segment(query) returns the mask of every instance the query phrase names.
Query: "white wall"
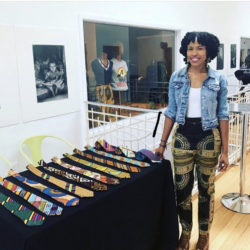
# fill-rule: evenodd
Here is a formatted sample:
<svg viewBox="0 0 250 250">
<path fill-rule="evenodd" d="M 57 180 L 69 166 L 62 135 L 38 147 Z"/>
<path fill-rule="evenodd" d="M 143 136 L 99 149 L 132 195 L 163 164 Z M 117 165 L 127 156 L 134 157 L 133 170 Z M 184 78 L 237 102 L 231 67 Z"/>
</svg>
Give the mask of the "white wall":
<svg viewBox="0 0 250 250">
<path fill-rule="evenodd" d="M 169 29 L 178 30 L 177 39 L 177 49 L 180 45 L 180 40 L 187 31 L 198 30 L 211 32 L 217 35 L 221 42 L 225 44 L 225 68 L 223 72 L 227 77 L 230 84 L 238 84 L 233 74 L 234 70 L 230 69 L 230 44 L 233 43 L 237 44 L 237 67 L 239 67 L 240 37 L 250 37 L 250 17 L 249 13 L 250 7 L 250 3 L 246 2 L 187 2 L 126 2 L 122 1 L 118 2 L 97 2 L 93 1 L 85 2 L 76 2 L 0 2 L 0 25 L 12 25 L 16 27 L 29 27 L 49 29 L 70 29 L 73 34 L 71 38 L 73 46 L 79 51 L 73 63 L 79 73 L 77 75 L 75 84 L 77 84 L 81 90 L 76 97 L 79 102 L 83 102 L 87 98 L 86 87 L 86 77 L 85 77 L 82 29 L 80 20 L 97 20 L 119 24 L 126 24 L 149 27 L 158 27 L 164 29 Z M 21 119 L 17 124 L 0 128 L 0 154 L 5 156 L 11 161 L 15 163 L 15 167 L 19 170 L 24 169 L 25 163 L 19 159 L 18 146 L 22 139 L 29 136 L 37 134 L 54 134 L 65 138 L 80 147 L 86 144 L 86 126 L 85 119 L 86 115 L 84 105 L 79 105 L 78 109 L 72 113 L 30 122 L 25 122 Z M 183 63 L 182 58 L 176 50 L 176 68 L 182 67 Z M 1 81 L 3 76 L 0 76 L 0 91 L 4 88 L 7 83 Z M 16 75 L 16 80 L 20 87 L 19 77 L 18 72 L 14 72 Z M 14 43 L 18 43 L 17 39 Z"/>
</svg>

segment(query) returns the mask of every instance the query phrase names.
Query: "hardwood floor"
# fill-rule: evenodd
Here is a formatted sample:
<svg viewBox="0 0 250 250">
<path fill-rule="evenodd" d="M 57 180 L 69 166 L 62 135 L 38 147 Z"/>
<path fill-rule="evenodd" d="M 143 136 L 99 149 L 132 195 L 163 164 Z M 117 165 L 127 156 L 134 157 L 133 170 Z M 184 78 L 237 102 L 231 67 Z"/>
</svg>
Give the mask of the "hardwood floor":
<svg viewBox="0 0 250 250">
<path fill-rule="evenodd" d="M 210 250 L 250 250 L 250 214 L 242 214 L 234 212 L 224 207 L 221 203 L 221 198 L 224 194 L 234 192 L 239 193 L 239 188 L 240 166 L 230 166 L 227 171 L 218 176 L 217 177 L 215 187 L 215 213 L 210 235 Z M 193 228 L 192 235 L 190 243 L 190 250 L 194 250 L 195 248 L 198 237 L 197 198 L 196 196 L 193 201 Z M 250 194 L 250 153 L 248 153 L 247 159 L 246 180 L 245 193 Z"/>
</svg>

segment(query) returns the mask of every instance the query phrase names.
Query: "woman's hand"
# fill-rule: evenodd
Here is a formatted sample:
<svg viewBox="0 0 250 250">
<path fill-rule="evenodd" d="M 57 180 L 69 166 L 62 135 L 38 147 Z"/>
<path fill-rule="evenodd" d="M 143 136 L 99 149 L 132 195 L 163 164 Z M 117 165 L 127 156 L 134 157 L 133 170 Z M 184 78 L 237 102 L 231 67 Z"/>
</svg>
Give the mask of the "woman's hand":
<svg viewBox="0 0 250 250">
<path fill-rule="evenodd" d="M 222 153 L 220 157 L 218 171 L 221 172 L 226 171 L 227 168 L 229 164 L 228 157 L 228 153 Z"/>
<path fill-rule="evenodd" d="M 159 147 L 155 149 L 155 154 L 159 156 L 161 160 L 164 159 L 163 152 L 164 154 L 165 148 L 166 147 L 160 146 Z"/>
</svg>

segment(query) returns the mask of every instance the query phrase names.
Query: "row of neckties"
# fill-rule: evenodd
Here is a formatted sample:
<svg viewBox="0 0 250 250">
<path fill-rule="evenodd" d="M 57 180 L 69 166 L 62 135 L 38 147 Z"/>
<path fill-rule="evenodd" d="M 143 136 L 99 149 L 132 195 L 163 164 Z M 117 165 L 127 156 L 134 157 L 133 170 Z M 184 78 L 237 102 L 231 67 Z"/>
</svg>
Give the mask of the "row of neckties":
<svg viewBox="0 0 250 250">
<path fill-rule="evenodd" d="M 72 194 L 70 194 L 51 188 L 34 180 L 23 176 L 13 170 L 8 171 L 10 175 L 18 181 L 50 197 L 64 206 L 75 206 L 79 204 L 79 198 L 74 195 L 81 197 L 93 197 L 95 193 L 91 190 L 98 191 L 107 191 L 107 184 L 112 185 L 118 184 L 120 183 L 119 179 L 130 178 L 130 173 L 137 173 L 141 171 L 139 167 L 148 167 L 150 164 L 132 159 L 127 157 L 111 154 L 113 146 L 109 145 L 106 141 L 102 140 L 95 144 L 96 145 L 99 143 L 107 149 L 111 149 L 110 152 L 98 150 L 89 146 L 85 148 L 92 153 L 85 152 L 78 149 L 73 150 L 76 155 L 64 154 L 65 158 L 81 165 L 81 167 L 71 164 L 69 164 L 56 157 L 52 158 L 52 162 L 66 170 L 60 170 L 52 166 L 47 165 L 43 160 L 39 163 L 44 169 L 55 174 L 70 180 L 76 183 L 79 183 L 90 189 L 87 189 L 52 176 L 30 164 L 26 167 L 29 171 L 38 177 L 47 181 Z M 6 179 L 0 178 L 0 185 L 22 198 L 45 215 L 49 216 L 62 215 L 63 208 L 37 195 Z M 45 219 L 45 217 L 23 205 L 11 198 L 5 195 L 0 192 L 0 204 L 23 221 L 23 223 L 29 226 L 35 226 L 42 225 Z M 86 166 L 90 168 L 110 175 L 110 177 L 95 171 L 84 169 Z M 68 170 L 75 172 L 73 173 L 69 172 Z M 118 160 L 118 162 L 113 160 Z"/>
</svg>

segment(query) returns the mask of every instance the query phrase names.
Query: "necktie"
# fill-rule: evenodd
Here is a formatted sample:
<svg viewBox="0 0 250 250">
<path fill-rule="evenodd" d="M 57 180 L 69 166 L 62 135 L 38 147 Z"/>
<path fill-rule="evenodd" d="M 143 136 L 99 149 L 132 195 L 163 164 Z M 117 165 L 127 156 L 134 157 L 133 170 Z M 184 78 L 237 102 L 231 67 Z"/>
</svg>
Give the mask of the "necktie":
<svg viewBox="0 0 250 250">
<path fill-rule="evenodd" d="M 28 191 L 27 191 L 21 187 L 16 185 L 10 181 L 2 178 L 0 176 L 0 185 L 11 191 L 15 194 L 19 196 L 28 202 L 42 212 L 49 216 L 57 215 L 61 215 L 63 209 L 60 207 L 51 202 L 48 201 Z"/>
<path fill-rule="evenodd" d="M 49 182 L 54 184 L 65 190 L 69 192 L 77 195 L 81 197 L 93 197 L 94 195 L 93 191 L 91 191 L 81 187 L 74 184 L 68 183 L 59 179 L 49 175 L 39 170 L 35 167 L 33 165 L 29 164 L 27 167 L 27 169 L 37 176 L 42 178 Z"/>
<path fill-rule="evenodd" d="M 8 173 L 19 181 L 41 192 L 49 196 L 55 200 L 61 203 L 65 206 L 75 206 L 79 204 L 79 198 L 66 194 L 58 190 L 50 188 L 38 182 L 27 178 L 22 176 L 14 171 L 10 169 Z"/>
<path fill-rule="evenodd" d="M 130 149 L 122 145 L 121 148 L 122 151 L 125 156 L 126 157 L 130 158 L 134 158 L 135 156 L 134 152 Z"/>
<path fill-rule="evenodd" d="M 97 154 L 107 157 L 115 159 L 121 161 L 126 162 L 131 164 L 136 165 L 140 167 L 148 167 L 151 165 L 148 163 L 144 162 L 135 160 L 128 158 L 115 155 L 101 151 L 97 150 L 92 147 L 88 146 L 85 147 L 85 148 Z"/>
<path fill-rule="evenodd" d="M 108 144 L 106 140 L 102 139 L 103 140 L 98 140 L 97 143 L 99 143 L 103 149 L 107 152 L 114 152 L 115 150 L 115 148 L 109 144 Z"/>
<path fill-rule="evenodd" d="M 68 164 L 61 160 L 56 157 L 54 157 L 53 159 L 52 157 L 52 162 L 53 162 L 63 167 L 71 170 L 86 176 L 104 183 L 109 184 L 120 184 L 119 179 L 114 178 L 105 176 L 106 175 L 99 174 L 99 173 L 87 170 L 81 168 L 73 165 Z"/>
<path fill-rule="evenodd" d="M 137 167 L 124 164 L 110 160 L 97 157 L 91 154 L 89 154 L 85 152 L 81 151 L 78 149 L 74 149 L 74 151 L 75 153 L 85 157 L 89 159 L 91 159 L 107 165 L 115 167 L 131 172 L 140 172 L 140 169 Z"/>
<path fill-rule="evenodd" d="M 92 162 L 87 161 L 69 154 L 64 154 L 65 157 L 70 159 L 74 161 L 89 167 L 91 167 L 98 170 L 114 176 L 120 178 L 130 178 L 130 174 L 125 172 L 115 170 L 108 167 L 103 166 L 96 164 Z"/>
<path fill-rule="evenodd" d="M 84 185 L 87 187 L 97 191 L 103 191 L 107 190 L 107 185 L 99 183 L 95 181 L 87 179 L 88 178 L 81 177 L 77 175 L 72 174 L 66 171 L 63 171 L 47 165 L 44 161 L 43 164 L 44 169 L 45 169 L 56 174 L 64 177 L 71 180 L 75 181 Z"/>
<path fill-rule="evenodd" d="M 40 215 L 41 214 L 36 213 L 28 208 L 20 204 L 11 198 L 1 193 L 0 194 L 0 204 L 20 219 L 22 220 L 25 225 L 30 226 L 37 226 L 42 225 L 45 219 L 46 218 Z"/>
</svg>

